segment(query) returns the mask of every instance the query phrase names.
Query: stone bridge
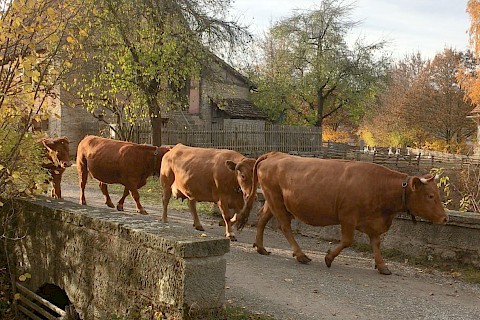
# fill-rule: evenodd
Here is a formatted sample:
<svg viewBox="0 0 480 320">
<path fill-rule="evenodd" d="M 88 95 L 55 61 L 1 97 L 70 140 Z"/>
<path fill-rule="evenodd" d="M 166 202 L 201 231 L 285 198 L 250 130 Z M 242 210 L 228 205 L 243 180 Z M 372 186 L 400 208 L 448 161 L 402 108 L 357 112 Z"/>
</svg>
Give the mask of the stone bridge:
<svg viewBox="0 0 480 320">
<path fill-rule="evenodd" d="M 8 217 L 10 230 L 6 230 L 12 262 L 15 266 L 15 279 L 22 279 L 21 285 L 34 292 L 39 292 L 50 301 L 55 302 L 60 295 L 63 301 L 56 304 L 63 308 L 70 303 L 81 320 L 98 319 L 207 319 L 221 314 L 225 301 L 225 283 L 226 261 L 224 254 L 230 250 L 230 241 L 222 237 L 196 232 L 182 225 L 158 223 L 153 217 L 77 205 L 71 202 L 40 197 L 35 200 L 15 200 L 14 205 L 1 210 L 3 220 Z M 450 212 L 450 222 L 445 226 L 435 226 L 420 220 L 415 226 L 408 217 L 398 217 L 390 230 L 384 237 L 383 247 L 396 250 L 411 256 L 461 262 L 480 267 L 480 248 L 476 243 L 480 242 L 480 219 L 478 214 Z M 294 221 L 293 228 L 296 232 L 315 238 L 339 239 L 339 226 L 315 228 Z M 355 238 L 358 242 L 368 244 L 368 239 L 360 234 Z M 255 215 L 251 215 L 253 225 Z"/>
<path fill-rule="evenodd" d="M 197 233 L 175 224 L 163 224 L 148 216 L 130 215 L 40 197 L 36 200 L 16 200 L 12 206 L 4 207 L 2 212 L 11 216 L 9 250 L 16 266 L 16 279 L 25 280 L 20 284 L 34 292 L 49 290 L 51 295 L 64 294 L 67 305 L 71 303 L 82 320 L 99 319 L 204 319 L 208 316 L 220 313 L 225 301 L 225 281 L 226 261 L 223 255 L 229 251 L 230 244 L 228 239 Z"/>
</svg>

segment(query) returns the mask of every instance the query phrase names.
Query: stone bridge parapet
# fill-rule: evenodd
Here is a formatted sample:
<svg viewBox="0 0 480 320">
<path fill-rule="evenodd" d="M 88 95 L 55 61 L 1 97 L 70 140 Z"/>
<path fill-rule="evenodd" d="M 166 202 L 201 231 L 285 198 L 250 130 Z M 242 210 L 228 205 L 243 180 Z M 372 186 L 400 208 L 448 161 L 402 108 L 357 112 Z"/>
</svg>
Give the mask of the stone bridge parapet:
<svg viewBox="0 0 480 320">
<path fill-rule="evenodd" d="M 228 252 L 230 244 L 228 239 L 199 233 L 174 224 L 164 224 L 149 216 L 134 215 L 79 205 L 70 202 L 39 197 L 35 200 L 15 200 L 12 228 L 19 240 L 10 241 L 10 252 L 14 253 L 17 277 L 26 272 L 32 276 L 23 284 L 33 292 L 45 284 L 53 284 L 63 289 L 83 320 L 98 319 L 151 319 L 205 319 L 207 315 L 221 313 L 225 300 L 225 281 L 226 261 L 223 255 Z M 13 212 L 4 207 L 3 212 Z"/>
</svg>

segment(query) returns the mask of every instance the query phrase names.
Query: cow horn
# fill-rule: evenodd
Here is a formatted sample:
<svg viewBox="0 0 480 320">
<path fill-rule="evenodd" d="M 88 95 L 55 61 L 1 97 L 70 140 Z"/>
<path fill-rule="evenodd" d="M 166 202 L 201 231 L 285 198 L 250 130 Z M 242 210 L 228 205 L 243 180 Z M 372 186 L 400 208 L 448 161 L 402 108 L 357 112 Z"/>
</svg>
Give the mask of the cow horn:
<svg viewBox="0 0 480 320">
<path fill-rule="evenodd" d="M 432 176 L 434 175 L 429 174 L 425 175 L 426 176 L 420 178 L 420 180 L 423 184 L 427 184 L 430 181 L 436 177 Z"/>
</svg>

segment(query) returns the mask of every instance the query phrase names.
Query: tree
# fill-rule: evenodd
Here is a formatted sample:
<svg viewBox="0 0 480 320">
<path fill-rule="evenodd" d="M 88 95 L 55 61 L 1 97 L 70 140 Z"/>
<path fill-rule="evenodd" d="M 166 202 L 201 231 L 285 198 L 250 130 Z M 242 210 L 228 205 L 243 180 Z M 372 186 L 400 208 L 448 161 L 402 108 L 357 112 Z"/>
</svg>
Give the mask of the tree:
<svg viewBox="0 0 480 320">
<path fill-rule="evenodd" d="M 404 116 L 405 112 L 405 106 L 407 102 L 409 93 L 414 81 L 417 79 L 426 62 L 419 53 L 404 57 L 392 67 L 388 73 L 388 79 L 386 87 L 379 95 L 377 100 L 367 116 L 363 119 L 362 132 L 371 134 L 374 140 L 367 143 L 373 145 L 404 146 L 411 145 L 418 133 L 415 128 L 408 124 Z"/>
<path fill-rule="evenodd" d="M 74 24 L 81 3 L 74 1 L 28 0 L 16 0 L 14 1 L 0 1 L 0 202 L 22 194 L 32 193 L 32 189 L 41 188 L 45 180 L 45 174 L 41 168 L 42 156 L 40 146 L 36 141 L 38 137 L 32 130 L 33 126 L 48 116 L 47 104 L 54 102 L 58 89 L 57 85 L 68 67 L 69 61 L 77 51 L 78 30 Z"/>
<path fill-rule="evenodd" d="M 470 67 L 464 66 L 457 75 L 457 80 L 466 92 L 466 99 L 468 99 L 475 105 L 480 105 L 480 78 L 478 74 L 478 66 L 470 64 Z M 480 2 L 476 0 L 468 0 L 466 10 L 470 17 L 470 29 L 469 27 L 470 44 L 473 50 L 473 55 L 476 60 L 480 57 Z"/>
<path fill-rule="evenodd" d="M 421 123 L 429 137 L 429 141 L 436 140 L 441 141 L 445 146 L 446 151 L 453 152 L 459 151 L 459 147 L 465 143 L 466 139 L 474 133 L 475 129 L 474 122 L 467 118 L 473 108 L 471 102 L 464 100 L 465 92 L 457 83 L 456 79 L 460 66 L 466 66 L 473 60 L 470 52 L 462 53 L 446 47 L 443 52 L 437 54 L 434 58 L 425 68 L 422 72 L 414 85 L 408 112 L 410 123 L 417 122 L 422 119 Z"/>
<path fill-rule="evenodd" d="M 153 144 L 161 145 L 161 116 L 163 112 L 186 105 L 189 80 L 198 78 L 203 65 L 208 62 L 209 52 L 219 47 L 227 47 L 246 40 L 249 34 L 244 29 L 234 22 L 223 20 L 230 3 L 228 0 L 140 0 L 136 1 L 124 0 L 119 1 L 107 0 L 96 1 L 91 15 L 83 24 L 88 27 L 89 38 L 86 44 L 85 63 L 77 78 L 79 86 L 75 88 L 84 104 L 92 111 L 99 106 L 119 110 L 118 114 L 123 114 L 125 121 L 133 121 L 148 115 L 152 128 Z"/>
<path fill-rule="evenodd" d="M 433 60 L 423 60 L 419 54 L 408 56 L 396 64 L 389 73 L 390 77 L 387 88 L 379 97 L 378 102 L 371 116 L 365 119 L 363 127 L 364 131 L 374 134 L 375 144 L 394 146 L 403 146 L 410 145 L 422 148 L 432 148 L 437 150 L 454 152 L 464 145 L 466 139 L 471 136 L 474 130 L 474 123 L 466 117 L 471 110 L 471 104 L 463 100 L 464 92 L 456 82 L 459 66 L 466 65 L 467 61 L 471 61 L 471 54 L 459 52 L 447 48 L 442 52 L 437 54 Z"/>
<path fill-rule="evenodd" d="M 347 115 L 350 122 L 357 122 L 361 119 L 365 105 L 375 96 L 389 60 L 381 51 L 385 44 L 383 41 L 365 45 L 358 39 L 353 46 L 349 46 L 347 39 L 348 33 L 357 23 L 347 20 L 352 6 L 333 0 L 325 0 L 314 10 L 297 11 L 290 17 L 276 23 L 270 30 L 263 43 L 264 61 L 258 68 L 260 75 L 254 80 L 258 85 L 258 92 L 255 96 L 256 102 L 259 106 L 263 106 L 274 119 L 286 122 L 322 126 L 323 121 L 336 115 L 340 116 L 332 123 L 338 125 L 339 121 L 345 122 Z M 342 115 L 339 110 L 345 110 Z"/>
</svg>

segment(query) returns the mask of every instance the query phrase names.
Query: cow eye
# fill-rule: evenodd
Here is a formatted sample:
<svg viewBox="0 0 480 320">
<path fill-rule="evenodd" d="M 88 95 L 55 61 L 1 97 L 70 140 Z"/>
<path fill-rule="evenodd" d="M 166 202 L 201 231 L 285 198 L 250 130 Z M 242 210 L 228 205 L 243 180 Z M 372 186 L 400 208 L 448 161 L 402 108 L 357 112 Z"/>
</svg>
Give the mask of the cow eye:
<svg viewBox="0 0 480 320">
<path fill-rule="evenodd" d="M 434 199 L 434 195 L 433 194 L 429 194 L 428 197 L 430 200 Z"/>
</svg>

